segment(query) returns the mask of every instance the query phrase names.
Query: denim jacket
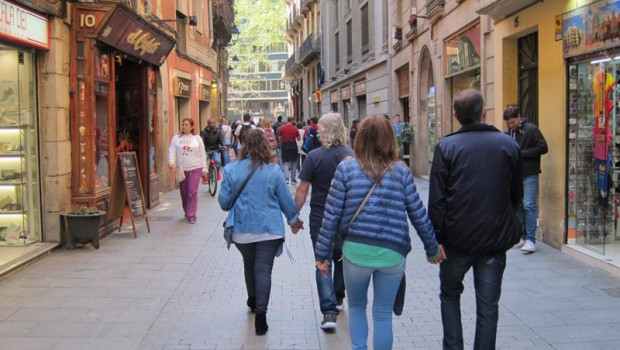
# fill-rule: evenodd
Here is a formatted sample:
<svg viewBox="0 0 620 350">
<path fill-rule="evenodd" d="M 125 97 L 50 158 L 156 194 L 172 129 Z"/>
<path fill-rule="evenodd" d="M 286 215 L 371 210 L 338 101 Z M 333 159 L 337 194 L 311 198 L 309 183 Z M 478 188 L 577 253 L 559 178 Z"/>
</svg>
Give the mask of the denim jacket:
<svg viewBox="0 0 620 350">
<path fill-rule="evenodd" d="M 262 234 L 268 233 L 284 237 L 285 229 L 282 217 L 282 212 L 286 216 L 288 224 L 292 225 L 297 222 L 299 214 L 285 181 L 283 174 L 279 166 L 275 164 L 265 164 L 257 169 L 248 182 L 232 208 L 233 201 L 242 184 L 251 171 L 250 166 L 250 158 L 228 164 L 223 170 L 222 184 L 218 199 L 221 209 L 229 212 L 226 222 L 226 230 L 230 233 L 234 232 Z M 228 248 L 232 243 L 230 239 L 231 235 L 227 235 Z M 282 247 L 279 248 L 277 255 L 281 255 Z"/>
</svg>

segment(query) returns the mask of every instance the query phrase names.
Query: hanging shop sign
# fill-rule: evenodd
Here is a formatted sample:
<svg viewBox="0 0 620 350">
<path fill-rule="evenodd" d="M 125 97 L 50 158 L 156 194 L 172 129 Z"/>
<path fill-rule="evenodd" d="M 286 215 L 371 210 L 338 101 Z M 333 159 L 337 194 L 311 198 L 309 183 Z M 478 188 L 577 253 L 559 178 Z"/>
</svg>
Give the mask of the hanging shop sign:
<svg viewBox="0 0 620 350">
<path fill-rule="evenodd" d="M 24 7 L 12 3 L 4 0 L 0 0 L 0 38 L 37 48 L 49 50 L 50 46 L 50 40 L 49 36 L 50 30 L 50 24 L 48 18 Z"/>
<path fill-rule="evenodd" d="M 617 15 L 620 11 L 620 1 L 600 0 L 562 14 L 562 21 L 563 53 L 565 58 L 614 47 L 620 46 L 620 25 Z"/>
<path fill-rule="evenodd" d="M 183 78 L 177 76 L 173 78 L 173 92 L 174 96 L 189 98 L 190 98 L 191 86 L 191 80 Z"/>
<path fill-rule="evenodd" d="M 98 40 L 117 48 L 131 55 L 155 65 L 159 66 L 163 64 L 175 44 L 175 40 L 128 10 L 123 7 L 118 6 L 110 16 L 102 28 L 98 35 Z"/>
<path fill-rule="evenodd" d="M 350 100 L 351 98 L 351 88 L 350 86 L 346 86 L 341 89 L 341 94 L 342 100 Z"/>
<path fill-rule="evenodd" d="M 445 53 L 444 58 L 445 76 L 448 77 L 463 73 L 480 67 L 480 39 L 481 37 L 480 24 L 479 22 L 444 41 Z"/>
<path fill-rule="evenodd" d="M 200 84 L 199 87 L 199 100 L 209 102 L 210 100 L 210 93 L 211 87 L 205 84 Z"/>
<path fill-rule="evenodd" d="M 330 99 L 331 103 L 337 103 L 338 101 L 338 95 L 337 91 L 332 91 L 330 94 Z"/>
<path fill-rule="evenodd" d="M 366 80 L 355 83 L 355 95 L 357 96 L 366 94 Z"/>
</svg>

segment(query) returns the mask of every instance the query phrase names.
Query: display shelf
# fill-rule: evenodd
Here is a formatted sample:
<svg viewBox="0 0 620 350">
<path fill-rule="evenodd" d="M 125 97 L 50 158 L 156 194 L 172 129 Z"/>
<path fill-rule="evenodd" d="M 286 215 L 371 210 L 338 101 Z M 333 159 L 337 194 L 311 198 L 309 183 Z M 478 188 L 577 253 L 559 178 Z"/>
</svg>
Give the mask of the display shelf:
<svg viewBox="0 0 620 350">
<path fill-rule="evenodd" d="M 0 210 L 0 216 L 11 215 L 25 215 L 27 214 L 27 210 L 11 211 L 4 211 Z"/>
<path fill-rule="evenodd" d="M 26 185 L 26 182 L 21 180 L 19 181 L 14 181 L 0 180 L 0 186 L 21 186 Z"/>
</svg>

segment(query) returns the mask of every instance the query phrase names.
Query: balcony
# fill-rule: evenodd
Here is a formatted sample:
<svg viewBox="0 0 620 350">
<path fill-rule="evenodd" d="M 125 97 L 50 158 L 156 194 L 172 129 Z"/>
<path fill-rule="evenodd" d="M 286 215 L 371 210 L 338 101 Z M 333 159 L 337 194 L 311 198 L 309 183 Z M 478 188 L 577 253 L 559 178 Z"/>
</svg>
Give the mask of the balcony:
<svg viewBox="0 0 620 350">
<path fill-rule="evenodd" d="M 321 39 L 320 35 L 314 34 L 310 34 L 304 41 L 300 47 L 299 52 L 299 60 L 302 65 L 307 66 L 314 61 L 320 59 L 321 43 Z"/>
<path fill-rule="evenodd" d="M 426 3 L 426 16 L 432 19 L 436 17 L 438 17 L 442 15 L 444 10 L 444 5 L 445 1 L 443 0 L 427 0 Z"/>
<path fill-rule="evenodd" d="M 499 20 L 524 9 L 538 2 L 538 0 L 477 0 L 475 6 L 476 12 L 481 15 L 487 15 L 491 17 L 495 20 Z"/>
<path fill-rule="evenodd" d="M 220 46 L 225 46 L 229 44 L 232 38 L 232 29 L 234 21 L 234 13 L 231 5 L 229 1 L 223 0 L 214 0 L 212 4 L 213 4 L 213 20 L 214 34 L 218 41 Z"/>
<path fill-rule="evenodd" d="M 284 74 L 283 79 L 289 81 L 293 79 L 303 71 L 303 68 L 299 63 L 297 59 L 296 54 L 292 54 L 287 60 L 285 64 Z"/>
<path fill-rule="evenodd" d="M 305 14 L 312 10 L 313 4 L 317 3 L 316 2 L 315 0 L 303 0 L 301 4 L 301 12 Z"/>
</svg>

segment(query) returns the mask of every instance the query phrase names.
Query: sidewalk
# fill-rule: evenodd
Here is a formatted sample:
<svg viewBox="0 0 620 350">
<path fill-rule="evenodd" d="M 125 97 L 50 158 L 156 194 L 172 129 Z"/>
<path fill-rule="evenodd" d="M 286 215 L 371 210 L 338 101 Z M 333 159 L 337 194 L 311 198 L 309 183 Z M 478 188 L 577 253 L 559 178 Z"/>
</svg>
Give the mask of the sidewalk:
<svg viewBox="0 0 620 350">
<path fill-rule="evenodd" d="M 254 336 L 254 317 L 247 310 L 241 257 L 234 247 L 226 251 L 221 228 L 225 215 L 205 188 L 201 185 L 197 225 L 188 225 L 183 218 L 178 190 L 162 195 L 160 206 L 148 212 L 152 233 L 147 233 L 144 221 L 137 221 L 138 239 L 133 239 L 130 224 L 102 240 L 100 250 L 95 250 L 90 246 L 70 251 L 61 249 L 0 279 L 0 349 L 7 349 L 252 349 L 349 349 L 346 309 L 339 317 L 337 333 L 324 333 L 319 327 L 321 319 L 314 278 L 314 262 L 308 230 L 295 235 L 287 233 L 286 244 L 295 261 L 290 260 L 285 252 L 275 263 L 268 316 L 269 330 L 266 336 Z M 620 280 L 540 243 L 539 252 L 526 256 L 517 250 L 509 251 L 501 302 L 497 345 L 499 349 L 620 349 Z M 438 266 L 427 264 L 418 237 L 413 233 L 413 251 L 408 257 L 408 277 L 407 296 L 403 315 L 394 319 L 394 349 L 440 349 L 442 332 L 438 295 Z M 475 323 L 475 305 L 472 282 L 469 274 L 462 301 L 464 332 L 467 348 L 471 348 Z M 416 180 L 422 199 L 428 197 L 428 182 Z M 309 208 L 306 204 L 301 217 L 307 222 Z"/>
</svg>

